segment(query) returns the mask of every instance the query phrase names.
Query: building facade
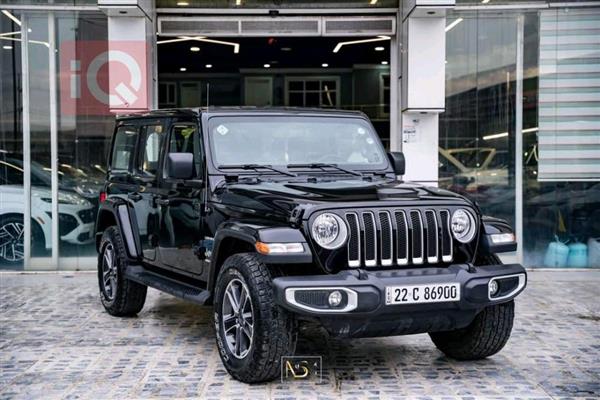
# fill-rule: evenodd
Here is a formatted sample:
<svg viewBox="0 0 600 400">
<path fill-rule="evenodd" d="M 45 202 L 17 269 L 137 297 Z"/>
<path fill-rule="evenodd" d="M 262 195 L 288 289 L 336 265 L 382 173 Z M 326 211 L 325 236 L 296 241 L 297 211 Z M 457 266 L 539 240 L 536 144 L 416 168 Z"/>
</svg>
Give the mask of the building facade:
<svg viewBox="0 0 600 400">
<path fill-rule="evenodd" d="M 114 113 L 157 108 L 214 105 L 297 106 L 326 107 L 362 110 L 370 117 L 387 147 L 407 154 L 407 178 L 455 190 L 476 200 L 485 213 L 510 220 L 519 235 L 520 249 L 506 259 L 522 261 L 527 267 L 600 267 L 600 7 L 593 1 L 429 1 L 407 0 L 297 1 L 168 0 L 119 2 L 83 0 L 45 2 L 0 0 L 0 269 L 94 269 L 93 226 L 113 127 Z M 19 242 L 21 236 L 32 240 Z"/>
</svg>

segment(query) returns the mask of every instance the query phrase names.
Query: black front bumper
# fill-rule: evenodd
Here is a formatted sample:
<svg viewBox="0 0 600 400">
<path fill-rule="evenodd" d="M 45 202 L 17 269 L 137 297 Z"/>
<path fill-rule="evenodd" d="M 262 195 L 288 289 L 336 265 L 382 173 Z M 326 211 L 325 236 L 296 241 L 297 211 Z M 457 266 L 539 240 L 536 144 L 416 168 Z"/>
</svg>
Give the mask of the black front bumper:
<svg viewBox="0 0 600 400">
<path fill-rule="evenodd" d="M 337 336 L 360 337 L 385 336 L 450 330 L 464 327 L 470 324 L 478 313 L 487 306 L 511 301 L 525 288 L 527 276 L 524 268 L 518 264 L 497 265 L 470 267 L 461 263 L 444 268 L 431 268 L 427 267 L 381 271 L 347 270 L 331 275 L 278 277 L 273 282 L 277 304 L 296 314 L 318 319 L 330 333 Z M 385 305 L 386 287 L 411 285 L 434 284 L 437 283 L 458 283 L 460 287 L 460 301 L 414 304 Z M 357 295 L 346 295 L 345 303 L 338 309 L 332 309 L 327 306 L 312 306 L 297 300 L 296 294 L 303 291 L 298 289 L 330 290 L 330 288 L 347 289 Z M 489 295 L 489 282 L 494 278 L 500 282 L 500 293 L 495 297 Z M 302 300 L 316 298 L 303 296 Z M 349 301 L 348 297 L 354 297 L 353 301 Z"/>
</svg>

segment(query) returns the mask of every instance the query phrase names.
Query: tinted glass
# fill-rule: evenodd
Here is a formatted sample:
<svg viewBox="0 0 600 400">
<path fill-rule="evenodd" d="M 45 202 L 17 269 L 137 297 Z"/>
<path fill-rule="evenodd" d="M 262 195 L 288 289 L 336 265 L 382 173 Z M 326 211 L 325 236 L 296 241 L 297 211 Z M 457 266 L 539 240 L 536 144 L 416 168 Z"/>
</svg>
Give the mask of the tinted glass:
<svg viewBox="0 0 600 400">
<path fill-rule="evenodd" d="M 195 171 L 196 177 L 201 176 L 201 167 L 202 157 L 197 155 L 201 152 L 199 139 L 198 141 L 197 126 L 194 124 L 180 124 L 172 126 L 172 128 L 169 146 L 169 152 L 186 153 L 190 153 L 194 154 Z"/>
<path fill-rule="evenodd" d="M 256 117 L 215 117 L 210 119 L 209 124 L 210 137 L 215 164 L 220 165 L 258 164 L 279 165 L 313 163 L 332 163 L 370 169 L 387 167 L 386 156 L 374 130 L 365 120 L 359 118 L 258 116 Z"/>
<path fill-rule="evenodd" d="M 128 126 L 123 126 L 118 128 L 117 132 L 115 136 L 111 164 L 111 168 L 114 170 L 128 170 L 130 166 L 133 157 L 131 156 L 134 154 L 137 137 L 137 131 L 134 127 Z"/>
<path fill-rule="evenodd" d="M 139 170 L 147 175 L 155 175 L 158 169 L 160 149 L 161 147 L 163 136 L 163 129 L 162 125 L 150 125 L 142 127 L 142 137 L 141 148 L 143 149 L 139 159 L 140 161 Z"/>
</svg>

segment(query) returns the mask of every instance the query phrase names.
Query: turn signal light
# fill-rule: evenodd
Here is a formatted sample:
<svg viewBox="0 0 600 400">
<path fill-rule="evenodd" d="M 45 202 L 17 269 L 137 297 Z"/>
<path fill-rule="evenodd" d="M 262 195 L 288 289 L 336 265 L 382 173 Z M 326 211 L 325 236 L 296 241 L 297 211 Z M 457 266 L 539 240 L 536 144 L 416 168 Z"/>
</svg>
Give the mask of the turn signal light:
<svg viewBox="0 0 600 400">
<path fill-rule="evenodd" d="M 265 255 L 274 254 L 299 253 L 302 253 L 304 250 L 302 243 L 272 243 L 256 242 L 255 247 L 258 253 Z"/>
</svg>

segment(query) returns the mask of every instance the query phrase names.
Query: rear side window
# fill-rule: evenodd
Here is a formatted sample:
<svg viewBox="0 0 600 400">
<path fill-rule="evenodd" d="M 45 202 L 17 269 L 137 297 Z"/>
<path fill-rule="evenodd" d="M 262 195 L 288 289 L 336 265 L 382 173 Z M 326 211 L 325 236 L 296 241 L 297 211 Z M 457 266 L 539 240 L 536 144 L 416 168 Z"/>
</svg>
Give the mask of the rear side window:
<svg viewBox="0 0 600 400">
<path fill-rule="evenodd" d="M 137 129 L 132 126 L 122 126 L 117 129 L 115 137 L 111 163 L 111 169 L 114 170 L 129 171 L 135 150 L 137 138 Z"/>
<path fill-rule="evenodd" d="M 159 124 L 155 125 L 142 126 L 142 131 L 141 152 L 139 160 L 138 170 L 148 176 L 154 176 L 158 170 L 160 151 L 164 134 L 163 133 L 163 126 Z"/>
</svg>

